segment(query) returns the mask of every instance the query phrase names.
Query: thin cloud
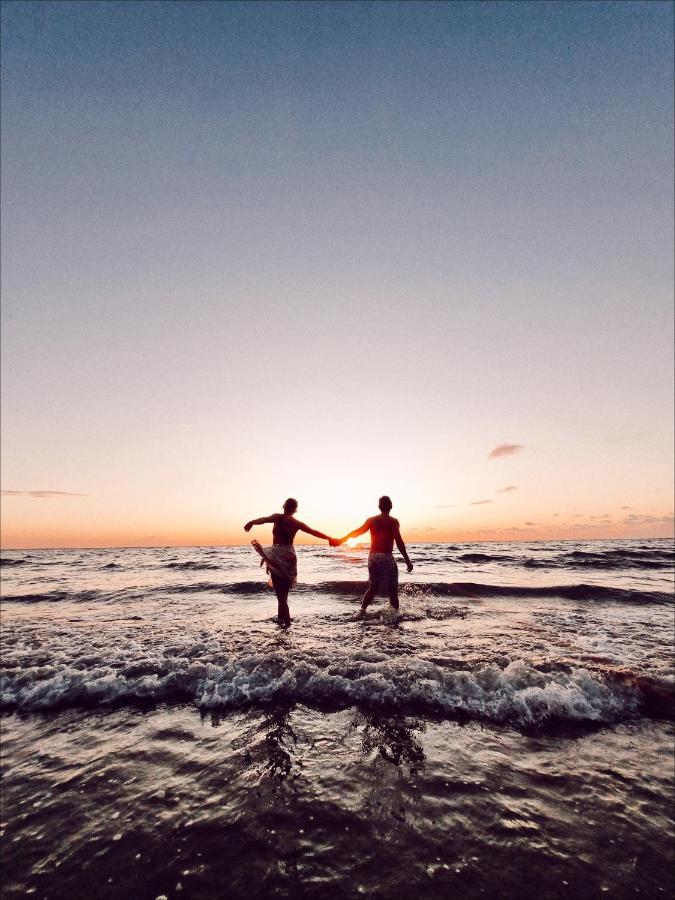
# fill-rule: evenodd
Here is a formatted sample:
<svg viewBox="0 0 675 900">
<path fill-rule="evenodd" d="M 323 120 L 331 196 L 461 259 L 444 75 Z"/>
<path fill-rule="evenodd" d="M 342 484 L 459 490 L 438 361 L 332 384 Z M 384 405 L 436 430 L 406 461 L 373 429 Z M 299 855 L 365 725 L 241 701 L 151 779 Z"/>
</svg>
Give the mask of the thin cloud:
<svg viewBox="0 0 675 900">
<path fill-rule="evenodd" d="M 503 488 L 498 490 L 497 492 L 499 493 L 512 492 L 518 490 L 517 486 L 513 485 L 508 485 Z"/>
<path fill-rule="evenodd" d="M 515 454 L 524 449 L 524 445 L 509 443 L 504 443 L 498 445 L 490 451 L 488 458 L 492 459 Z"/>
<path fill-rule="evenodd" d="M 622 520 L 622 524 L 631 525 L 671 524 L 674 522 L 674 517 L 671 515 L 660 516 L 635 514 L 634 513 L 627 516 Z"/>
<path fill-rule="evenodd" d="M 474 501 L 468 504 L 469 505 L 480 505 L 492 503 L 493 501 L 489 499 L 486 499 L 478 501 Z"/>
<path fill-rule="evenodd" d="M 18 491 L 10 490 L 1 490 L 1 496 L 22 496 L 36 498 L 43 498 L 72 497 L 77 497 L 88 496 L 87 494 L 74 492 L 63 491 L 41 490 Z"/>
<path fill-rule="evenodd" d="M 630 506 L 621 506 L 620 509 L 623 510 L 630 510 L 633 508 Z"/>
<path fill-rule="evenodd" d="M 527 521 L 523 524 L 526 526 L 536 526 L 537 523 L 532 521 Z"/>
</svg>

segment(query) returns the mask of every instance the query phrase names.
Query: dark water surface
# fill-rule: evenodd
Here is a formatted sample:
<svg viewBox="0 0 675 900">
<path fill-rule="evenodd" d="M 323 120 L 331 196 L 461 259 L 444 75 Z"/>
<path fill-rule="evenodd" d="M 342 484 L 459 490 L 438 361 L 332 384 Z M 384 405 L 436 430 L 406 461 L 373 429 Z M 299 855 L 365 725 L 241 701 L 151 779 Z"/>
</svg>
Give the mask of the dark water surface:
<svg viewBox="0 0 675 900">
<path fill-rule="evenodd" d="M 658 897 L 673 894 L 674 834 L 673 547 L 667 541 L 416 546 L 410 550 L 417 567 L 402 589 L 401 619 L 394 619 L 380 601 L 364 622 L 354 621 L 365 567 L 365 552 L 299 548 L 300 587 L 291 598 L 293 629 L 283 632 L 273 622 L 274 602 L 249 548 L 4 552 L 3 559 L 2 651 L 2 897 L 88 898 L 391 897 Z"/>
</svg>

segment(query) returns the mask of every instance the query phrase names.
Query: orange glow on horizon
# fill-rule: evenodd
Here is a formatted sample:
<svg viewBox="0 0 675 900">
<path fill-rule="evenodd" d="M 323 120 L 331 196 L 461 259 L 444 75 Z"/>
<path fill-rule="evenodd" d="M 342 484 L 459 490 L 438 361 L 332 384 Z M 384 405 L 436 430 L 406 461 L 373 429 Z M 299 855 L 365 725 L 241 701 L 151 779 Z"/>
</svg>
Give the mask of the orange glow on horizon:
<svg viewBox="0 0 675 900">
<path fill-rule="evenodd" d="M 248 545 L 252 536 L 237 528 L 210 529 L 188 528 L 171 530 L 165 527 L 131 529 L 96 527 L 88 527 L 58 528 L 4 527 L 2 533 L 0 543 L 3 550 L 20 549 L 158 547 L 182 547 Z M 655 524 L 598 526 L 592 523 L 543 524 L 531 527 L 503 524 L 478 528 L 460 527 L 440 527 L 436 528 L 408 526 L 402 520 L 403 539 L 409 543 L 460 543 L 502 541 L 573 540 L 673 538 L 674 534 L 672 520 Z M 262 526 L 256 529 L 257 538 L 264 544 L 272 542 L 271 526 Z M 324 541 L 309 537 L 297 537 L 296 544 L 326 545 Z M 361 539 L 349 539 L 346 545 L 352 549 L 368 545 L 368 540 Z M 341 528 L 331 527 L 330 521 L 326 527 L 337 536 L 359 523 L 354 522 Z"/>
</svg>

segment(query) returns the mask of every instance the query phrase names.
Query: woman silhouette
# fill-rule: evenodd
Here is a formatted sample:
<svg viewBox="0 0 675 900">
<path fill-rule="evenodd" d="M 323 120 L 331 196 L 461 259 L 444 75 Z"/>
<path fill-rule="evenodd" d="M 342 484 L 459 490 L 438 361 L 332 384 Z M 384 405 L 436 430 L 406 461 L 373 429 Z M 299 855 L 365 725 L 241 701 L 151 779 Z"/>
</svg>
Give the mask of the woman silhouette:
<svg viewBox="0 0 675 900">
<path fill-rule="evenodd" d="M 335 540 L 324 534 L 309 527 L 293 517 L 299 505 L 295 499 L 289 497 L 283 505 L 283 512 L 252 520 L 245 524 L 244 530 L 248 532 L 254 525 L 273 524 L 273 546 L 264 548 L 257 540 L 252 540 L 252 545 L 261 557 L 261 566 L 265 563 L 267 572 L 270 577 L 269 583 L 274 589 L 277 595 L 279 624 L 283 627 L 290 627 L 291 622 L 288 604 L 288 593 L 297 580 L 297 559 L 293 544 L 296 533 L 301 531 L 333 543 Z"/>
</svg>

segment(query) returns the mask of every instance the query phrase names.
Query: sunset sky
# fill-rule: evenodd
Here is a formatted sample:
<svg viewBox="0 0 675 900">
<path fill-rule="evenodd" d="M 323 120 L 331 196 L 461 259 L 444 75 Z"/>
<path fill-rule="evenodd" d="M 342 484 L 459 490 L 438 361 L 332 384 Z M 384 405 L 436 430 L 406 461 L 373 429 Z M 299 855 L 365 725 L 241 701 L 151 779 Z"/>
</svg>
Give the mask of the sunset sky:
<svg viewBox="0 0 675 900">
<path fill-rule="evenodd" d="M 3 4 L 2 189 L 2 531 L 4 547 L 248 543 L 242 523 L 277 510 L 288 495 L 300 500 L 298 516 L 320 530 L 341 535 L 375 512 L 378 495 L 389 493 L 408 540 L 665 536 L 673 532 L 673 71 L 673 6 L 668 3 L 361 3 L 7 2 Z"/>
</svg>

